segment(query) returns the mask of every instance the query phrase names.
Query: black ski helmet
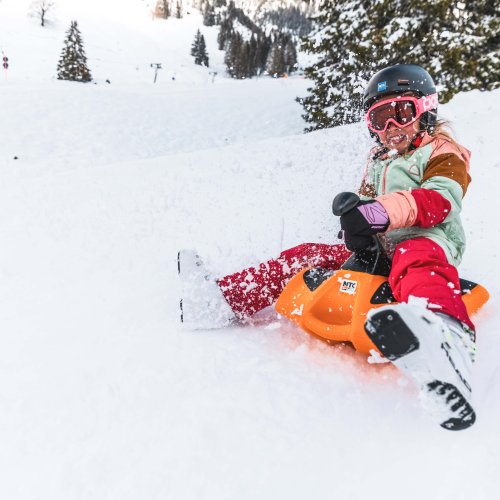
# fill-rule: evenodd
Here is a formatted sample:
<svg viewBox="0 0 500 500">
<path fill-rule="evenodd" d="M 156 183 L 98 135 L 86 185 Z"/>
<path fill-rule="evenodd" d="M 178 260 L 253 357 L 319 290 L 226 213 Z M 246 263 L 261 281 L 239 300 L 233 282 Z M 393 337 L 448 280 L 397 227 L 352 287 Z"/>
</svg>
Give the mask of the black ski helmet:
<svg viewBox="0 0 500 500">
<path fill-rule="evenodd" d="M 365 90 L 363 98 L 363 108 L 366 113 L 370 106 L 383 97 L 389 95 L 409 93 L 417 97 L 421 97 L 431 95 L 437 93 L 436 87 L 432 78 L 426 70 L 420 66 L 412 64 L 397 64 L 383 69 L 378 72 L 370 79 Z M 437 107 L 422 114 L 420 121 L 420 129 L 431 132 L 435 125 L 437 114 Z"/>
</svg>

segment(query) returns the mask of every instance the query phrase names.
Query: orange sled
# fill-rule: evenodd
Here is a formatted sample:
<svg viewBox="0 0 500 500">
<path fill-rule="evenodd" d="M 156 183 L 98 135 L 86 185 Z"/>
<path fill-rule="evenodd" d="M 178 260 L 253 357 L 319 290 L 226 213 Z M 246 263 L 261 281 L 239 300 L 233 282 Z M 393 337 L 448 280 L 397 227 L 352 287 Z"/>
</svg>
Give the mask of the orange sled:
<svg viewBox="0 0 500 500">
<path fill-rule="evenodd" d="M 277 312 L 290 319 L 306 331 L 329 343 L 342 342 L 350 342 L 356 350 L 369 355 L 371 349 L 378 350 L 365 333 L 364 328 L 367 313 L 370 309 L 391 303 L 396 303 L 387 280 L 390 268 L 390 262 L 376 239 L 373 248 L 356 252 L 346 262 L 340 270 L 334 271 L 317 268 L 302 271 L 289 282 L 276 303 Z M 475 314 L 487 301 L 490 295 L 485 288 L 475 283 L 465 280 L 460 280 L 463 298 L 469 315 Z"/>
</svg>

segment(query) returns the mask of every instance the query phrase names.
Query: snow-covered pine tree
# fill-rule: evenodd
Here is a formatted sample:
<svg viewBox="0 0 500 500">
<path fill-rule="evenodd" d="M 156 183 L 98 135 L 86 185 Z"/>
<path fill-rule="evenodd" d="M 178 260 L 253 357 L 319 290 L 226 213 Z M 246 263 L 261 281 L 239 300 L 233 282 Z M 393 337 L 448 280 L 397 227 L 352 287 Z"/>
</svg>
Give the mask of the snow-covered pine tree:
<svg viewBox="0 0 500 500">
<path fill-rule="evenodd" d="M 258 42 L 256 38 L 253 32 L 248 45 L 248 67 L 249 77 L 254 76 L 261 72 L 258 71 L 257 53 L 258 47 Z"/>
<path fill-rule="evenodd" d="M 295 44 L 290 37 L 289 37 L 284 46 L 284 58 L 285 70 L 287 74 L 290 74 L 297 69 L 297 52 Z"/>
<path fill-rule="evenodd" d="M 271 10 L 262 10 L 258 9 L 255 16 L 261 26 L 270 24 L 281 32 L 292 32 L 297 35 L 301 36 L 305 36 L 311 32 L 312 28 L 312 23 L 310 18 L 313 14 L 314 8 L 312 2 L 302 2 L 298 5 L 287 5 L 283 2 L 281 6 L 277 6 Z M 263 1 L 261 5 L 265 3 Z"/>
<path fill-rule="evenodd" d="M 182 4 L 180 0 L 178 0 L 176 4 L 176 6 L 175 17 L 179 19 L 183 17 L 183 13 Z"/>
<path fill-rule="evenodd" d="M 447 29 L 439 28 L 439 43 L 442 56 L 432 61 L 432 71 L 437 72 L 437 80 L 442 88 L 440 95 L 441 102 L 446 102 L 458 92 L 475 89 L 490 90 L 500 87 L 500 2 L 488 0 L 463 1 L 453 2 L 447 13 L 450 21 Z"/>
<path fill-rule="evenodd" d="M 253 69 L 251 61 L 251 45 L 249 41 L 245 41 L 242 45 L 240 51 L 241 70 L 242 78 L 249 78 L 253 76 Z"/>
<path fill-rule="evenodd" d="M 76 21 L 72 21 L 67 32 L 62 53 L 57 69 L 57 78 L 60 80 L 67 80 L 81 82 L 89 82 L 92 80 L 91 73 L 87 65 L 87 58 L 83 46 L 83 41 Z"/>
<path fill-rule="evenodd" d="M 272 46 L 272 41 L 271 36 L 262 36 L 257 36 L 257 44 L 255 57 L 256 67 L 256 74 L 259 75 L 264 71 L 265 71 L 267 59 Z"/>
<path fill-rule="evenodd" d="M 285 60 L 284 47 L 281 40 L 278 37 L 273 44 L 269 52 L 266 65 L 266 70 L 269 74 L 271 76 L 275 78 L 281 77 L 286 71 L 286 65 Z"/>
<path fill-rule="evenodd" d="M 203 35 L 201 35 L 199 39 L 199 41 L 197 51 L 195 55 L 195 64 L 207 66 L 206 67 L 210 66 L 209 65 L 209 60 L 206 45 L 205 39 Z"/>
<path fill-rule="evenodd" d="M 322 0 L 314 31 L 303 43 L 303 50 L 319 56 L 318 62 L 306 69 L 306 75 L 314 81 L 314 86 L 308 89 L 310 93 L 307 97 L 298 99 L 306 110 L 302 117 L 310 124 L 306 131 L 356 122 L 361 118 L 361 107 L 363 88 L 371 75 L 386 66 L 398 63 L 416 63 L 427 69 L 440 87 L 440 102 L 445 102 L 458 92 L 474 88 L 485 89 L 495 88 L 499 83 L 498 32 L 498 4 L 489 0 L 472 1 L 468 0 L 383 0 Z"/>
<path fill-rule="evenodd" d="M 426 67 L 440 87 L 440 102 L 447 102 L 458 92 L 477 88 L 485 90 L 493 87 L 495 82 L 499 82 L 498 34 L 500 7 L 489 0 L 467 1 L 443 0 L 422 0 L 418 2 L 407 0 L 396 0 L 397 11 L 405 13 L 405 17 L 395 17 L 388 23 L 385 36 L 391 41 L 391 49 L 402 57 L 406 54 L 411 54 L 412 60 Z M 493 48 L 495 37 L 497 42 L 496 52 Z"/>
<path fill-rule="evenodd" d="M 199 50 L 199 46 L 200 42 L 201 34 L 200 30 L 198 29 L 196 33 L 194 41 L 192 45 L 190 54 L 195 57 L 196 57 L 197 54 Z"/>
<path fill-rule="evenodd" d="M 228 9 L 227 0 L 213 0 L 215 17 L 215 23 L 216 25 L 220 25 L 223 20 L 228 17 Z"/>
<path fill-rule="evenodd" d="M 230 41 L 233 31 L 234 33 L 232 21 L 229 19 L 224 19 L 221 23 L 219 32 L 217 37 L 218 45 L 218 50 L 225 50 L 227 43 Z"/>
<path fill-rule="evenodd" d="M 297 99 L 302 105 L 305 112 L 302 116 L 309 125 L 305 132 L 359 121 L 363 90 L 367 77 L 372 71 L 370 60 L 374 54 L 381 52 L 376 48 L 384 43 L 373 27 L 374 23 L 370 16 L 374 5 L 389 6 L 390 2 L 386 0 L 322 0 L 318 14 L 314 19 L 317 26 L 310 36 L 303 40 L 302 47 L 306 52 L 319 56 L 317 62 L 305 70 L 306 76 L 314 81 L 314 86 L 308 89 L 310 94 L 306 97 Z M 385 62 L 382 57 L 377 66 L 383 67 Z"/>
<path fill-rule="evenodd" d="M 492 90 L 500 87 L 500 3 L 494 0 L 464 0 L 464 4 L 467 18 L 471 29 L 478 42 L 475 49 L 475 53 L 478 57 L 476 63 L 474 76 L 481 86 L 473 88 L 478 88 L 482 90 Z"/>
<path fill-rule="evenodd" d="M 215 11 L 214 7 L 211 3 L 207 2 L 204 9 L 203 14 L 203 24 L 206 26 L 214 26 L 215 24 Z"/>
<path fill-rule="evenodd" d="M 242 46 L 245 44 L 241 33 L 235 32 L 227 43 L 227 46 L 224 61 L 226 65 L 228 73 L 234 78 L 245 78 L 244 63 L 242 60 Z"/>
</svg>

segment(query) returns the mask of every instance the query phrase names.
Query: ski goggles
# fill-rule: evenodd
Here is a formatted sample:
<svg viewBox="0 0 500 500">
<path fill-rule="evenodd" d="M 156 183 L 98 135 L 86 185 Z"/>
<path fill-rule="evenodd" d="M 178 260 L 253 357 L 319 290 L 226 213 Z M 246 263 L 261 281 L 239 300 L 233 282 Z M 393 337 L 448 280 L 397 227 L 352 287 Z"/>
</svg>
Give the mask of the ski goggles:
<svg viewBox="0 0 500 500">
<path fill-rule="evenodd" d="M 438 94 L 437 93 L 420 98 L 411 96 L 406 96 L 392 97 L 378 102 L 371 107 L 369 109 L 365 116 L 365 120 L 368 127 L 371 131 L 378 133 L 386 130 L 390 122 L 400 127 L 404 127 L 416 121 L 423 113 L 437 108 L 438 102 Z"/>
</svg>

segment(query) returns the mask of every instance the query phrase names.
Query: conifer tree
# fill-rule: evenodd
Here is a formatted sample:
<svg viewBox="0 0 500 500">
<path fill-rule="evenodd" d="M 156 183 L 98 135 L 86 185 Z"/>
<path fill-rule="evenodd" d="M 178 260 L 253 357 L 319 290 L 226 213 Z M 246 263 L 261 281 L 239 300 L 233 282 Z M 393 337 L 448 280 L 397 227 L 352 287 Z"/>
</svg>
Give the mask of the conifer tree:
<svg viewBox="0 0 500 500">
<path fill-rule="evenodd" d="M 198 48 L 197 52 L 195 56 L 195 64 L 207 66 L 206 67 L 210 66 L 209 65 L 209 60 L 206 45 L 205 39 L 203 35 L 201 35 L 199 41 Z"/>
<path fill-rule="evenodd" d="M 226 50 L 226 45 L 230 39 L 233 32 L 232 22 L 230 19 L 226 19 L 221 22 L 219 31 L 217 39 L 218 45 L 219 50 Z"/>
<path fill-rule="evenodd" d="M 196 33 L 194 41 L 192 45 L 190 54 L 196 57 L 197 53 L 198 53 L 201 35 L 201 33 L 199 29 L 198 29 Z"/>
<path fill-rule="evenodd" d="M 176 18 L 180 19 L 181 17 L 182 19 L 183 15 L 182 4 L 180 0 L 178 0 L 176 4 Z"/>
<path fill-rule="evenodd" d="M 286 72 L 285 66 L 284 47 L 278 38 L 273 44 L 269 52 L 267 61 L 266 65 L 266 69 L 270 76 L 277 78 L 282 76 Z"/>
<path fill-rule="evenodd" d="M 66 80 L 82 82 L 90 82 L 92 79 L 90 71 L 87 66 L 87 58 L 84 51 L 82 38 L 76 21 L 72 21 L 68 30 L 60 60 L 58 64 L 57 73 L 57 78 L 61 80 Z"/>
<path fill-rule="evenodd" d="M 499 35 L 499 4 L 493 0 L 418 0 L 322 0 L 316 21 L 317 27 L 308 39 L 303 40 L 303 50 L 319 56 L 318 61 L 304 72 L 315 83 L 307 97 L 298 99 L 305 109 L 304 120 L 311 125 L 306 131 L 359 121 L 361 114 L 362 93 L 368 79 L 378 70 L 389 65 L 400 63 L 414 63 L 422 66 L 429 71 L 440 88 L 440 102 L 446 102 L 457 92 L 474 88 L 491 89 L 499 86 L 500 76 L 498 51 Z"/>
<path fill-rule="evenodd" d="M 289 39 L 283 43 L 285 43 L 284 48 L 284 64 L 286 73 L 289 74 L 296 70 L 297 64 L 297 51 L 294 43 L 290 37 L 287 38 Z"/>
<path fill-rule="evenodd" d="M 199 65 L 203 65 L 207 67 L 209 66 L 209 60 L 204 37 L 198 29 L 191 50 L 191 54 L 195 59 L 195 64 Z"/>
<path fill-rule="evenodd" d="M 378 48 L 386 41 L 379 40 L 370 28 L 370 23 L 377 24 L 370 17 L 370 3 L 389 4 L 390 2 L 383 0 L 370 1 L 358 0 L 323 0 L 320 6 L 319 14 L 315 18 L 317 26 L 311 36 L 303 40 L 302 48 L 307 52 L 319 55 L 317 63 L 305 69 L 306 76 L 314 81 L 314 86 L 308 89 L 310 93 L 307 97 L 298 99 L 305 111 L 303 118 L 310 125 L 305 131 L 309 131 L 359 121 L 361 108 L 362 94 L 368 75 L 375 69 L 369 62 L 373 51 L 373 59 L 379 59 L 378 67 L 383 67 L 385 62 Z"/>
<path fill-rule="evenodd" d="M 492 90 L 500 87 L 500 2 L 493 0 L 464 0 L 463 5 L 468 19 L 471 32 L 477 39 L 475 54 L 478 56 L 475 67 L 474 77 L 480 85 L 471 87 L 487 90 Z"/>
<path fill-rule="evenodd" d="M 258 72 L 257 55 L 257 49 L 258 43 L 256 38 L 253 32 L 251 38 L 248 44 L 248 59 L 249 77 L 255 76 Z"/>
<path fill-rule="evenodd" d="M 213 5 L 208 2 L 207 2 L 205 6 L 205 8 L 203 12 L 203 24 L 206 26 L 214 26 L 215 24 L 215 10 Z"/>
<path fill-rule="evenodd" d="M 272 38 L 269 36 L 259 36 L 257 40 L 256 62 L 258 74 L 265 70 L 269 52 L 270 52 L 272 45 Z"/>
<path fill-rule="evenodd" d="M 241 56 L 242 50 L 242 46 L 244 42 L 242 37 L 240 33 L 234 32 L 228 42 L 224 60 L 225 64 L 226 64 L 228 73 L 234 78 L 244 78 L 244 72 L 242 66 Z"/>
<path fill-rule="evenodd" d="M 251 53 L 250 55 L 251 50 L 250 43 L 246 41 L 241 45 L 239 54 L 240 74 L 240 78 L 249 78 L 253 75 L 252 71 L 251 58 Z"/>
<path fill-rule="evenodd" d="M 410 53 L 413 60 L 426 67 L 440 87 L 440 102 L 446 102 L 458 92 L 476 88 L 489 89 L 499 80 L 498 52 L 500 4 L 487 0 L 469 1 L 437 0 L 421 0 L 417 2 L 406 0 L 397 0 L 395 4 L 398 11 L 413 22 L 403 24 L 396 14 L 386 28 L 385 36 L 391 43 L 391 49 L 406 60 Z M 490 42 L 494 40 L 496 35 L 497 51 L 491 50 Z"/>
</svg>

